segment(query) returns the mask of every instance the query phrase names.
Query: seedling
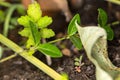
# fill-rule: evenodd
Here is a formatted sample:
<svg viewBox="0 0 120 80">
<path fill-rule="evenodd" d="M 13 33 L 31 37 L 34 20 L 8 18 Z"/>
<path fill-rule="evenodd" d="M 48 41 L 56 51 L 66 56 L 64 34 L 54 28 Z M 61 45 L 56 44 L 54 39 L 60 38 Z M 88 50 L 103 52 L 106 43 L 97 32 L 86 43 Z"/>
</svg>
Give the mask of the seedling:
<svg viewBox="0 0 120 80">
<path fill-rule="evenodd" d="M 112 3 L 120 5 L 120 1 L 118 0 L 105 0 L 111 2 Z"/>
<path fill-rule="evenodd" d="M 83 56 L 82 55 L 78 58 L 76 58 L 74 59 L 75 63 L 74 61 L 75 69 L 76 72 L 81 72 L 81 66 L 85 65 L 84 64 L 82 61 Z"/>
<path fill-rule="evenodd" d="M 23 36 L 27 37 L 28 39 L 26 43 L 26 48 L 24 49 L 18 46 L 18 45 L 6 38 L 2 35 L 0 33 L 0 42 L 12 49 L 16 54 L 15 54 L 8 57 L 4 59 L 0 60 L 0 63 L 7 60 L 12 58 L 16 56 L 16 55 L 17 53 L 18 54 L 27 60 L 40 69 L 53 78 L 53 79 L 58 80 L 68 80 L 66 76 L 65 75 L 61 75 L 56 72 L 42 62 L 32 55 L 33 54 L 34 54 L 36 50 L 37 50 L 46 55 L 50 55 L 52 57 L 61 57 L 62 55 L 59 49 L 55 46 L 50 43 L 42 43 L 41 40 L 42 38 L 46 39 L 44 38 L 49 38 L 55 35 L 53 31 L 51 30 L 53 29 L 48 29 L 47 26 L 52 23 L 52 18 L 47 16 L 43 17 L 42 16 L 41 17 L 42 13 L 40 9 L 40 7 L 38 3 L 34 2 L 34 3 L 30 5 L 27 11 L 27 15 L 23 16 L 18 19 L 19 24 L 23 25 L 24 27 L 24 29 L 18 33 L 21 34 Z M 35 15 L 36 13 L 37 15 L 37 16 Z"/>
<path fill-rule="evenodd" d="M 37 50 L 46 55 L 48 55 L 52 57 L 61 57 L 62 55 L 59 49 L 55 46 L 49 43 L 43 43 L 42 44 L 41 39 L 44 39 L 52 37 L 55 35 L 54 31 L 51 29 L 46 28 L 52 23 L 52 18 L 47 16 L 42 17 L 42 12 L 38 3 L 36 2 L 32 3 L 34 4 L 29 5 L 27 12 L 27 14 L 28 15 L 22 16 L 18 19 L 18 23 L 24 26 L 24 29 L 18 33 L 20 34 L 20 35 L 28 38 L 26 43 L 26 47 L 29 51 L 28 50 L 29 55 L 30 55 L 34 54 L 36 50 Z"/>
<path fill-rule="evenodd" d="M 103 9 L 99 8 L 98 11 L 99 15 L 98 13 L 98 26 L 99 26 L 105 29 L 107 33 L 107 39 L 109 40 L 113 40 L 114 36 L 114 33 L 109 24 L 107 24 L 107 20 L 108 18 L 106 13 Z"/>
</svg>

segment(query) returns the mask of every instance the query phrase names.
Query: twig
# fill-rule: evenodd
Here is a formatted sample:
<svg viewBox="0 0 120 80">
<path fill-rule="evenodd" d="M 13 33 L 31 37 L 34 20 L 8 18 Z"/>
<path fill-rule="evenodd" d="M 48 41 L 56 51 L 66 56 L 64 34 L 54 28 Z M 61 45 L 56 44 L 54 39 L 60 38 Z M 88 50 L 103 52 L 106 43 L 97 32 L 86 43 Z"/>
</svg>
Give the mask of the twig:
<svg viewBox="0 0 120 80">
<path fill-rule="evenodd" d="M 69 36 L 64 36 L 66 37 L 61 38 L 48 42 L 49 43 L 54 43 L 62 40 L 69 39 Z"/>
<path fill-rule="evenodd" d="M 16 53 L 12 55 L 7 57 L 0 60 L 0 63 L 2 63 L 13 58 L 17 56 L 17 54 Z"/>
<path fill-rule="evenodd" d="M 120 5 L 120 0 L 105 0 L 107 1 Z"/>
<path fill-rule="evenodd" d="M 112 26 L 120 24 L 120 21 L 116 21 L 108 24 L 109 26 L 112 25 Z"/>
<path fill-rule="evenodd" d="M 49 67 L 41 61 L 35 57 L 33 56 L 28 55 L 27 51 L 24 50 L 16 44 L 2 35 L 0 33 L 0 42 L 7 46 L 17 53 L 21 52 L 19 55 L 21 56 L 31 63 L 37 67 L 50 76 L 55 80 L 62 80 L 64 77 L 59 74 L 51 68 Z M 63 79 L 66 80 L 68 79 Z"/>
</svg>

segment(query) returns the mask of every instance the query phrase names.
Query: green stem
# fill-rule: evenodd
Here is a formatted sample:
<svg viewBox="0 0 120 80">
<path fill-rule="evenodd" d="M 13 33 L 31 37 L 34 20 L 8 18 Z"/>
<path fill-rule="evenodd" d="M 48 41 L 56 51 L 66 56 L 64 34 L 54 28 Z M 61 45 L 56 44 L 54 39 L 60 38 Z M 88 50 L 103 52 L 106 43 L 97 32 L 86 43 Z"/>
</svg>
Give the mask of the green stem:
<svg viewBox="0 0 120 80">
<path fill-rule="evenodd" d="M 8 13 L 5 20 L 3 32 L 3 35 L 7 37 L 8 34 L 9 24 L 12 14 L 17 7 L 17 5 L 15 5 L 11 6 L 8 10 Z"/>
<path fill-rule="evenodd" d="M 2 35 L 0 33 L 0 42 L 7 46 L 17 53 L 31 63 L 37 67 L 50 76 L 54 79 L 57 80 L 62 80 L 63 78 L 63 76 L 62 76 L 55 71 L 51 68 L 49 67 L 41 61 L 36 58 L 36 57 L 28 55 L 27 51 L 24 50 L 16 44 Z M 68 79 L 63 79 L 66 80 Z"/>
<path fill-rule="evenodd" d="M 3 1 L 0 1 L 0 5 L 6 7 L 11 7 L 11 4 L 7 2 Z"/>
<path fill-rule="evenodd" d="M 65 36 L 67 37 L 60 38 L 49 42 L 47 43 L 54 43 L 60 41 L 67 39 L 69 39 L 69 36 Z"/>
<path fill-rule="evenodd" d="M 113 22 L 107 25 L 111 26 L 112 24 L 112 26 L 120 24 L 120 21 L 117 21 Z"/>
<path fill-rule="evenodd" d="M 1 58 L 3 53 L 3 49 L 0 45 L 0 60 Z"/>
<path fill-rule="evenodd" d="M 120 21 L 116 21 L 114 22 L 110 25 L 114 25 L 112 26 L 120 24 Z"/>
<path fill-rule="evenodd" d="M 105 0 L 107 1 L 120 5 L 120 0 Z"/>
<path fill-rule="evenodd" d="M 13 55 L 7 57 L 0 60 L 0 63 L 4 62 L 13 58 L 17 56 L 17 54 L 13 54 Z"/>
</svg>

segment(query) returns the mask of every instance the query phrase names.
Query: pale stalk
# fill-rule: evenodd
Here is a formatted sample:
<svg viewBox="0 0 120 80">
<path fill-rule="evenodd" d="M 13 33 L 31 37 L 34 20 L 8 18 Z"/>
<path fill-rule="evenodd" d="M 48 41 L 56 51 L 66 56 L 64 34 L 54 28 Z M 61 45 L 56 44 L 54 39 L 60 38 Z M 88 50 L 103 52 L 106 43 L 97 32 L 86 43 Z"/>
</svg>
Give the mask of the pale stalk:
<svg viewBox="0 0 120 80">
<path fill-rule="evenodd" d="M 55 71 L 51 68 L 49 67 L 41 61 L 35 57 L 34 56 L 30 56 L 27 52 L 27 51 L 24 50 L 16 44 L 2 35 L 0 33 L 0 42 L 2 43 L 17 53 L 28 61 L 34 65 L 47 74 L 51 77 L 56 80 L 62 80 L 63 78 L 63 76 L 62 76 Z M 66 80 L 67 80 L 67 79 L 66 78 Z"/>
</svg>

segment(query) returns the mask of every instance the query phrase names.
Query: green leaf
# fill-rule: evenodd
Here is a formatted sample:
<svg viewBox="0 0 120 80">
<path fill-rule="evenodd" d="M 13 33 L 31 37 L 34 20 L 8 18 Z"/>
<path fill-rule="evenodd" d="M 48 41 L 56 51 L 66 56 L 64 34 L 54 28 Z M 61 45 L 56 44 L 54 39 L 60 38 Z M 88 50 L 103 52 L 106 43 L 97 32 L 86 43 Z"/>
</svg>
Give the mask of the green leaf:
<svg viewBox="0 0 120 80">
<path fill-rule="evenodd" d="M 79 66 L 81 64 L 78 62 L 74 62 L 75 67 L 76 66 Z"/>
<path fill-rule="evenodd" d="M 98 24 L 102 27 L 104 27 L 107 23 L 107 15 L 105 11 L 103 9 L 99 8 L 98 11 Z"/>
<path fill-rule="evenodd" d="M 117 67 L 113 65 L 108 56 L 107 47 L 107 35 L 105 29 L 102 28 L 97 26 L 89 26 L 83 27 L 79 26 L 76 22 L 76 24 L 80 37 L 82 43 L 88 57 L 95 66 L 96 68 L 96 80 L 105 80 L 103 79 L 111 80 L 115 80 L 117 79 L 115 78 L 120 79 L 120 70 L 119 70 L 120 68 Z"/>
<path fill-rule="evenodd" d="M 79 62 L 79 58 L 75 58 L 74 61 Z"/>
<path fill-rule="evenodd" d="M 66 73 L 62 73 L 62 75 L 61 73 L 62 79 L 59 80 L 69 80 L 68 75 Z"/>
<path fill-rule="evenodd" d="M 11 18 L 10 23 L 15 26 L 19 25 L 18 24 L 17 21 L 18 17 L 13 17 L 15 18 Z"/>
<path fill-rule="evenodd" d="M 21 36 L 28 37 L 30 34 L 30 28 L 24 28 L 23 30 L 19 31 L 19 33 Z"/>
<path fill-rule="evenodd" d="M 79 50 L 82 49 L 82 44 L 80 38 L 74 35 L 69 37 L 71 38 L 70 39 L 75 47 L 77 47 Z"/>
<path fill-rule="evenodd" d="M 31 21 L 30 22 L 30 26 L 31 34 L 33 38 L 33 40 L 36 46 L 37 45 L 40 43 L 40 31 L 39 33 L 38 28 L 36 24 Z"/>
<path fill-rule="evenodd" d="M 41 29 L 41 32 L 40 30 L 42 38 L 49 38 L 54 36 L 55 34 L 53 30 L 52 29 L 44 28 L 45 29 Z"/>
<path fill-rule="evenodd" d="M 45 17 L 41 17 L 38 21 L 37 23 L 39 28 L 44 28 L 51 24 L 52 22 L 52 18 L 47 16 L 43 16 Z"/>
<path fill-rule="evenodd" d="M 35 52 L 35 50 L 28 50 L 27 54 L 28 53 L 31 57 Z"/>
<path fill-rule="evenodd" d="M 28 6 L 27 14 L 30 15 L 28 16 L 32 18 L 34 22 L 38 21 L 42 15 L 42 10 L 41 12 L 40 5 L 36 2 L 33 3 Z"/>
<path fill-rule="evenodd" d="M 76 14 L 70 22 L 68 26 L 68 28 L 67 32 L 69 36 L 74 35 L 77 31 L 77 29 L 75 24 L 76 20 L 79 25 L 80 23 L 80 18 L 79 14 Z"/>
<path fill-rule="evenodd" d="M 62 57 L 62 54 L 60 50 L 55 46 L 51 44 L 47 43 L 43 44 L 41 44 L 38 46 L 38 50 L 43 53 L 43 54 L 48 55 L 52 57 Z"/>
<path fill-rule="evenodd" d="M 109 40 L 113 40 L 114 34 L 114 33 L 110 26 L 108 25 L 107 24 L 107 15 L 105 11 L 103 9 L 99 8 L 98 11 L 99 12 L 98 19 L 98 23 L 100 26 L 101 27 L 105 29 L 107 33 L 107 39 Z"/>
<path fill-rule="evenodd" d="M 113 40 L 114 36 L 114 32 L 113 31 L 109 25 L 108 25 L 103 28 L 106 30 L 107 34 L 107 39 L 109 40 Z"/>
<path fill-rule="evenodd" d="M 21 31 L 18 33 L 22 36 L 28 37 L 28 38 L 27 42 L 26 47 L 29 48 L 32 46 L 38 45 L 40 42 L 40 37 L 41 39 L 40 35 L 40 31 L 39 33 L 38 28 L 36 24 L 31 21 L 29 21 L 29 25 L 31 26 L 27 27 L 26 27 Z"/>
<path fill-rule="evenodd" d="M 25 15 L 26 16 L 21 16 L 21 17 L 17 19 L 19 20 L 17 20 L 19 24 L 25 27 L 29 27 L 30 26 L 29 21 L 31 20 L 29 16 Z"/>
<path fill-rule="evenodd" d="M 30 47 L 35 45 L 34 40 L 32 35 L 30 34 L 26 43 L 26 48 L 30 48 Z"/>
<path fill-rule="evenodd" d="M 25 9 L 23 5 L 19 5 L 17 8 L 17 12 L 22 15 L 25 15 Z"/>
</svg>

